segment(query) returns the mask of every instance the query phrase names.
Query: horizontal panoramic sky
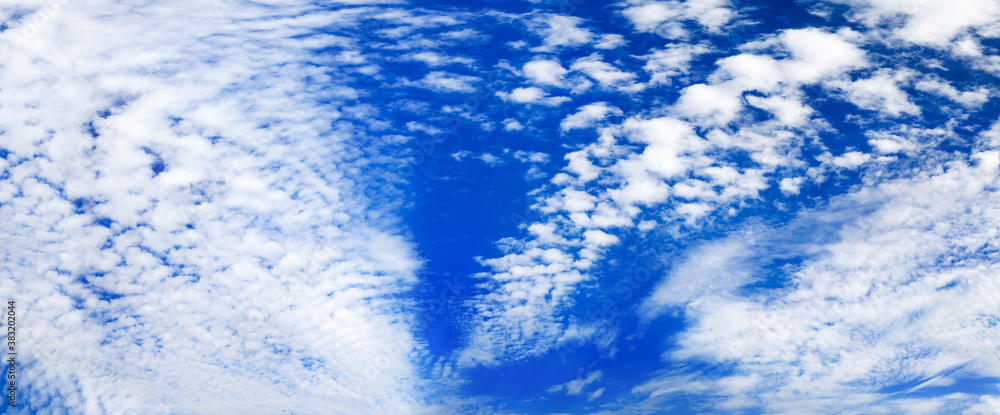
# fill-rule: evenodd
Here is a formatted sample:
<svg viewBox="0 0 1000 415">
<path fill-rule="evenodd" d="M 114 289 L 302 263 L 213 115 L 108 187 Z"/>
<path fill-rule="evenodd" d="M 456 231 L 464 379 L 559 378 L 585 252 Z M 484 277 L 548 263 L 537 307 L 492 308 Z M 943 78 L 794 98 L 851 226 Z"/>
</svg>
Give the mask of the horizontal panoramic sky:
<svg viewBox="0 0 1000 415">
<path fill-rule="evenodd" d="M 498 0 L 435 2 L 424 0 L 92 0 L 4 0 L 0 10 L 0 301 L 16 301 L 16 403 L 0 410 L 15 414 L 1000 414 L 1000 3 L 995 0 Z"/>
</svg>

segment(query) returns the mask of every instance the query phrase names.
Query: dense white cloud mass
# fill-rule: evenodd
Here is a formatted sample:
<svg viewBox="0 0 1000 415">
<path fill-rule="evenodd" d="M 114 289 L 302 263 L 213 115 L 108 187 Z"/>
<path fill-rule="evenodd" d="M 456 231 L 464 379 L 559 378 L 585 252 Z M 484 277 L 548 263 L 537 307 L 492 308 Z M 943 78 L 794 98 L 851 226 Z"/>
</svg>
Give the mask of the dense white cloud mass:
<svg viewBox="0 0 1000 415">
<path fill-rule="evenodd" d="M 367 62 L 352 39 L 315 32 L 315 27 L 349 25 L 365 9 L 318 10 L 306 3 L 286 2 L 254 5 L 179 1 L 162 4 L 142 2 L 65 2 L 4 4 L 2 14 L 20 16 L 2 36 L 0 74 L 0 144 L 6 151 L 0 195 L 0 237 L 4 241 L 2 297 L 16 300 L 21 316 L 20 356 L 25 374 L 18 389 L 36 413 L 331 413 L 420 412 L 419 381 L 413 359 L 421 346 L 410 328 L 410 307 L 392 298 L 410 287 L 419 262 L 406 241 L 385 226 L 392 222 L 361 196 L 363 188 L 377 184 L 344 179 L 368 162 L 350 150 L 366 120 L 352 121 L 347 109 L 360 93 L 346 84 L 351 73 Z M 311 51 L 322 47 L 343 51 L 339 58 L 314 57 Z M 330 83 L 331 88 L 311 88 L 313 82 Z M 446 86 L 443 75 L 431 84 Z"/>
<path fill-rule="evenodd" d="M 833 0 L 837 2 L 852 5 L 853 16 L 867 25 L 875 27 L 890 21 L 902 18 L 903 24 L 893 30 L 893 34 L 906 41 L 940 47 L 969 30 L 995 30 L 1000 16 L 1000 4 L 990 0 L 972 0 L 957 2 L 941 0 L 900 1 L 896 0 Z"/>
</svg>

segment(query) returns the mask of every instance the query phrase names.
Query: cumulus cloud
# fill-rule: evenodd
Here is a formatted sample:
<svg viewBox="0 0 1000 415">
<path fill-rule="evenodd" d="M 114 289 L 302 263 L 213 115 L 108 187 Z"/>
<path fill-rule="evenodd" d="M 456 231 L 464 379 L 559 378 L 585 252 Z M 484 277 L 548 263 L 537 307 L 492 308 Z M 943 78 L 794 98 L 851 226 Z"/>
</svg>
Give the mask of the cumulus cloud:
<svg viewBox="0 0 1000 415">
<path fill-rule="evenodd" d="M 680 43 L 671 45 L 666 48 L 652 50 L 649 54 L 639 57 L 647 61 L 643 69 L 650 74 L 650 84 L 669 84 L 672 77 L 689 72 L 691 61 L 703 54 L 710 52 L 711 48 L 702 44 L 688 44 Z"/>
<path fill-rule="evenodd" d="M 517 120 L 508 118 L 503 121 L 504 129 L 506 131 L 517 131 L 521 130 L 525 127 Z"/>
<path fill-rule="evenodd" d="M 623 71 L 608 63 L 603 61 L 603 58 L 598 54 L 594 54 L 579 59 L 573 62 L 570 67 L 570 71 L 580 71 L 596 81 L 603 87 L 607 88 L 612 87 L 616 87 L 620 90 L 627 91 L 634 91 L 643 89 L 643 84 L 636 84 L 633 80 L 638 76 L 633 73 Z"/>
<path fill-rule="evenodd" d="M 543 89 L 536 87 L 521 87 L 513 89 L 510 93 L 501 91 L 496 92 L 496 96 L 500 97 L 503 101 L 525 104 L 538 104 L 552 106 L 557 106 L 570 100 L 570 97 L 560 96 L 550 97 Z"/>
<path fill-rule="evenodd" d="M 622 13 L 632 24 L 636 30 L 647 32 L 653 32 L 670 39 L 681 39 L 689 36 L 689 32 L 684 26 L 684 21 L 693 21 L 699 24 L 709 33 L 720 33 L 724 27 L 737 15 L 729 6 L 729 0 L 705 0 L 703 1 L 631 1 L 625 3 Z"/>
<path fill-rule="evenodd" d="M 557 60 L 539 59 L 534 59 L 523 66 L 524 75 L 533 82 L 540 85 L 546 85 L 558 87 L 564 86 L 564 82 L 563 78 L 568 72 Z"/>
<path fill-rule="evenodd" d="M 610 115 L 623 115 L 622 111 L 616 107 L 610 106 L 605 101 L 581 106 L 577 112 L 568 116 L 561 121 L 560 128 L 563 131 L 568 131 L 574 129 L 588 128 L 592 127 L 595 123 L 604 119 Z"/>
<path fill-rule="evenodd" d="M 780 189 L 783 193 L 787 195 L 798 194 L 800 190 L 801 186 L 805 179 L 804 177 L 795 177 L 793 178 L 783 178 L 779 185 Z"/>
<path fill-rule="evenodd" d="M 752 96 L 746 99 L 748 103 L 771 112 L 786 125 L 801 125 L 811 110 L 802 103 L 798 89 L 805 84 L 824 82 L 832 86 L 851 90 L 853 99 L 860 105 L 874 109 L 884 108 L 889 113 L 911 112 L 913 107 L 904 94 L 881 79 L 848 84 L 839 77 L 849 71 L 866 66 L 865 52 L 850 41 L 856 34 L 849 31 L 831 33 L 816 29 L 795 29 L 784 31 L 778 36 L 744 46 L 751 51 L 720 59 L 717 63 L 718 69 L 710 78 L 711 82 L 692 85 L 685 88 L 674 108 L 680 115 L 704 123 L 723 125 L 733 122 L 744 108 L 743 92 L 750 91 L 767 94 L 764 98 Z M 783 59 L 752 52 L 755 48 L 772 47 L 779 45 L 788 51 L 789 56 Z"/>
<path fill-rule="evenodd" d="M 562 47 L 575 47 L 588 44 L 593 41 L 594 35 L 589 29 L 580 27 L 583 20 L 579 17 L 563 15 L 538 15 L 529 23 L 529 27 L 542 38 L 542 45 L 531 50 L 538 52 L 550 52 Z"/>
<path fill-rule="evenodd" d="M 843 154 L 832 159 L 832 164 L 838 167 L 851 169 L 852 168 L 856 168 L 870 160 L 871 156 L 868 154 L 856 151 L 852 151 Z"/>
</svg>

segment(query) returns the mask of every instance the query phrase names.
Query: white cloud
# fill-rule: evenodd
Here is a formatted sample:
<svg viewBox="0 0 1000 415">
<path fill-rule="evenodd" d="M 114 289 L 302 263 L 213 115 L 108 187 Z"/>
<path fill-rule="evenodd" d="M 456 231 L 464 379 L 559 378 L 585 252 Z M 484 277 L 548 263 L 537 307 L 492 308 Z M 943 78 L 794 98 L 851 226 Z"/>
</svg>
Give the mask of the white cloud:
<svg viewBox="0 0 1000 415">
<path fill-rule="evenodd" d="M 737 92 L 717 85 L 696 84 L 685 88 L 681 91 L 681 95 L 674 107 L 677 112 L 688 118 L 710 124 L 723 125 L 732 122 L 743 108 L 742 102 L 739 95 L 732 92 Z"/>
<path fill-rule="evenodd" d="M 577 336 L 566 336 L 573 329 L 554 319 L 552 314 L 561 304 L 565 304 L 576 285 L 591 278 L 580 272 L 581 262 L 590 250 L 586 249 L 575 255 L 566 253 L 559 249 L 543 247 L 543 239 L 524 243 L 511 240 L 505 256 L 480 261 L 494 271 L 479 276 L 485 279 L 483 287 L 489 287 L 489 293 L 475 299 L 476 308 L 483 311 L 476 315 L 468 345 L 458 353 L 457 364 L 461 367 L 484 365 L 496 365 L 504 361 L 515 360 L 542 353 L 567 342 L 578 342 L 589 337 L 593 332 L 581 333 Z M 551 235 L 546 238 L 557 242 L 561 239 Z"/>
<path fill-rule="evenodd" d="M 982 46 L 975 38 L 969 37 L 966 37 L 954 42 L 951 50 L 953 54 L 961 57 L 980 57 L 983 55 Z"/>
<path fill-rule="evenodd" d="M 530 104 L 538 104 L 550 106 L 557 106 L 571 99 L 568 97 L 562 96 L 550 97 L 543 89 L 536 87 L 519 87 L 509 92 L 497 91 L 496 96 L 500 97 L 504 101 L 517 103 Z"/>
<path fill-rule="evenodd" d="M 602 371 L 599 370 L 588 373 L 586 377 L 580 377 L 564 384 L 555 385 L 548 390 L 549 393 L 554 393 L 562 391 L 565 391 L 567 395 L 580 395 L 585 390 L 587 386 L 600 380 L 603 376 Z M 594 399 L 601 394 L 596 392 L 597 394 Z"/>
<path fill-rule="evenodd" d="M 982 146 L 987 149 L 996 149 L 1000 148 L 1000 120 L 993 122 L 990 128 L 979 133 L 978 136 L 982 141 Z"/>
<path fill-rule="evenodd" d="M 802 102 L 801 97 L 793 97 L 773 96 L 764 98 L 754 95 L 749 95 L 745 97 L 747 103 L 752 106 L 766 110 L 772 113 L 781 124 L 787 127 L 798 127 L 803 126 L 814 112 L 812 108 Z"/>
<path fill-rule="evenodd" d="M 947 46 L 950 41 L 972 29 L 993 24 L 1000 18 L 1000 4 L 990 0 L 970 0 L 956 3 L 945 0 L 925 0 L 906 2 L 891 0 L 836 0 L 836 2 L 850 5 L 854 8 L 856 18 L 871 27 L 877 27 L 883 24 L 894 24 L 893 33 L 898 37 L 913 43 L 941 47 Z M 900 15 L 904 16 L 903 25 L 898 27 L 897 19 Z"/>
<path fill-rule="evenodd" d="M 524 127 L 520 122 L 514 119 L 508 118 L 503 121 L 504 131 L 521 131 Z"/>
<path fill-rule="evenodd" d="M 632 73 L 623 71 L 604 61 L 602 57 L 598 54 L 592 54 L 592 55 L 578 59 L 570 66 L 570 71 L 578 71 L 582 72 L 596 81 L 604 88 L 616 87 L 620 90 L 625 91 L 634 91 L 643 89 L 643 85 L 632 82 L 637 76 Z"/>
<path fill-rule="evenodd" d="M 512 41 L 507 43 L 508 46 L 513 49 L 516 50 L 524 49 L 529 44 L 525 41 L 523 40 L 520 40 L 516 41 Z"/>
<path fill-rule="evenodd" d="M 569 115 L 560 122 L 560 130 L 567 131 L 574 129 L 588 128 L 592 127 L 595 123 L 604 119 L 610 115 L 622 115 L 623 113 L 619 108 L 608 105 L 606 102 L 597 102 L 580 107 L 576 113 Z"/>
<path fill-rule="evenodd" d="M 600 49 L 616 49 L 628 43 L 623 36 L 618 34 L 602 34 L 599 38 L 594 45 L 595 48 Z"/>
<path fill-rule="evenodd" d="M 569 72 L 556 60 L 537 59 L 537 58 L 523 65 L 524 75 L 534 83 L 540 85 L 546 85 L 560 87 L 564 86 L 564 76 Z"/>
<path fill-rule="evenodd" d="M 778 37 L 794 58 L 786 62 L 784 69 L 793 81 L 805 83 L 817 82 L 827 77 L 835 76 L 846 71 L 867 66 L 866 53 L 851 41 L 856 41 L 859 34 L 848 29 L 842 29 L 834 33 L 829 33 L 819 29 L 810 28 L 802 29 L 786 30 Z"/>
<path fill-rule="evenodd" d="M 897 152 L 912 151 L 918 146 L 910 142 L 897 136 L 889 135 L 885 135 L 879 138 L 873 138 L 869 140 L 869 144 L 879 152 L 884 153 L 895 153 Z"/>
<path fill-rule="evenodd" d="M 682 12 L 676 8 L 670 7 L 680 4 L 679 2 L 652 2 L 645 4 L 635 5 L 625 8 L 622 13 L 627 17 L 637 30 L 649 32 L 656 30 L 661 24 L 675 18 L 682 17 Z M 679 26 L 672 27 L 668 37 L 678 38 L 687 33 Z"/>
<path fill-rule="evenodd" d="M 835 77 L 847 71 L 867 66 L 863 51 L 846 40 L 855 36 L 853 32 L 845 31 L 830 33 L 815 29 L 785 30 L 778 36 L 745 46 L 749 51 L 780 44 L 792 55 L 785 59 L 776 59 L 769 56 L 748 52 L 724 58 L 717 62 L 719 68 L 710 78 L 710 82 L 686 87 L 674 107 L 678 114 L 698 122 L 713 125 L 724 125 L 735 121 L 744 107 L 742 95 L 746 90 L 770 95 L 765 97 L 753 96 L 746 98 L 747 103 L 771 112 L 786 126 L 802 125 L 813 110 L 801 103 L 800 93 L 796 89 L 799 85 L 824 81 L 832 85 L 852 91 L 854 101 L 871 108 L 883 108 L 890 113 L 911 112 L 913 107 L 902 92 L 885 85 L 881 77 L 874 81 L 859 81 L 855 83 L 835 82 Z"/>
<path fill-rule="evenodd" d="M 639 56 L 646 61 L 643 69 L 650 74 L 650 84 L 669 84 L 671 79 L 678 75 L 687 73 L 690 68 L 690 64 L 694 59 L 703 54 L 710 52 L 711 48 L 702 44 L 695 45 L 680 43 L 671 45 L 664 49 L 654 49 L 648 55 Z"/>
<path fill-rule="evenodd" d="M 589 394 L 587 398 L 588 402 L 591 402 L 598 398 L 602 395 L 605 390 L 606 389 L 602 387 Z"/>
<path fill-rule="evenodd" d="M 462 75 L 440 71 L 432 71 L 418 81 L 409 83 L 409 85 L 422 87 L 439 92 L 457 92 L 468 93 L 475 92 L 475 85 L 481 78 L 466 75 Z"/>
<path fill-rule="evenodd" d="M 653 32 L 670 39 L 680 39 L 688 37 L 689 33 L 684 27 L 684 21 L 695 21 L 710 33 L 720 34 L 723 27 L 729 23 L 737 14 L 728 7 L 730 2 L 726 0 L 703 0 L 699 1 L 629 1 L 622 12 L 638 31 Z"/>
<path fill-rule="evenodd" d="M 466 150 L 461 150 L 450 154 L 450 157 L 457 161 L 461 162 L 465 157 L 467 157 L 472 154 L 470 151 Z"/>
<path fill-rule="evenodd" d="M 413 121 L 409 121 L 406 125 L 407 130 L 414 132 L 422 132 L 431 135 L 437 135 L 443 133 L 443 131 L 436 127 Z"/>
<path fill-rule="evenodd" d="M 535 87 L 523 87 L 519 88 L 516 88 L 509 93 L 501 92 L 497 92 L 496 95 L 507 101 L 522 103 L 529 103 L 537 101 L 544 97 L 546 94 L 542 89 Z"/>
<path fill-rule="evenodd" d="M 420 52 L 416 52 L 405 55 L 402 59 L 412 61 L 416 61 L 421 62 L 431 67 L 435 67 L 453 64 L 471 65 L 475 62 L 470 58 L 449 56 L 444 55 L 431 51 L 424 51 Z"/>
<path fill-rule="evenodd" d="M 549 14 L 536 16 L 529 24 L 530 29 L 544 39 L 542 45 L 532 49 L 532 51 L 541 52 L 551 52 L 563 47 L 574 47 L 589 44 L 593 39 L 595 35 L 589 30 L 578 26 L 584 21 L 578 17 L 562 15 Z"/>
<path fill-rule="evenodd" d="M 583 233 L 585 241 L 596 247 L 600 247 L 617 244 L 619 242 L 619 238 L 600 230 L 589 230 Z"/>
<path fill-rule="evenodd" d="M 754 253 L 746 247 L 753 245 L 753 238 L 748 236 L 709 244 L 693 249 L 683 261 L 671 270 L 664 282 L 660 283 L 645 301 L 641 310 L 643 319 L 649 320 L 661 314 L 666 306 L 682 306 L 708 295 L 724 295 L 747 283 L 750 279 L 752 270 L 747 264 L 749 256 Z"/>
<path fill-rule="evenodd" d="M 853 169 L 867 162 L 872 158 L 869 154 L 856 151 L 852 151 L 843 154 L 832 159 L 832 162 L 835 166 L 848 169 Z"/>
<path fill-rule="evenodd" d="M 899 153 L 913 154 L 931 149 L 945 141 L 958 139 L 958 135 L 950 127 L 926 128 L 921 128 L 904 125 L 898 125 L 889 130 L 875 130 L 865 133 L 869 138 L 868 143 L 877 151 L 884 154 Z"/>
<path fill-rule="evenodd" d="M 989 100 L 991 94 L 989 89 L 985 87 L 981 87 L 973 91 L 960 91 L 945 81 L 937 79 L 930 78 L 919 81 L 915 85 L 916 89 L 922 91 L 939 95 L 970 108 L 979 108 Z"/>
<path fill-rule="evenodd" d="M 488 165 L 492 167 L 503 164 L 503 160 L 501 158 L 489 153 L 484 153 L 477 157 Z"/>
<path fill-rule="evenodd" d="M 794 195 L 799 193 L 801 187 L 805 180 L 805 177 L 795 177 L 793 178 L 783 178 L 780 182 L 779 187 L 782 193 L 786 195 Z"/>
<path fill-rule="evenodd" d="M 979 398 L 979 402 L 977 402 L 965 411 L 962 415 L 982 414 L 995 415 L 1000 414 L 1000 395 L 984 395 Z"/>
<path fill-rule="evenodd" d="M 535 152 L 523 151 L 519 150 L 514 153 L 515 158 L 522 162 L 529 163 L 549 163 L 549 155 L 545 153 L 539 152 Z"/>
<path fill-rule="evenodd" d="M 880 70 L 870 78 L 847 82 L 831 82 L 830 84 L 846 91 L 848 100 L 863 109 L 879 111 L 892 116 L 899 116 L 903 114 L 916 115 L 920 113 L 920 107 L 911 102 L 908 95 L 899 88 L 899 83 L 907 81 L 909 74 L 901 72 L 894 74 L 884 70 Z"/>
</svg>

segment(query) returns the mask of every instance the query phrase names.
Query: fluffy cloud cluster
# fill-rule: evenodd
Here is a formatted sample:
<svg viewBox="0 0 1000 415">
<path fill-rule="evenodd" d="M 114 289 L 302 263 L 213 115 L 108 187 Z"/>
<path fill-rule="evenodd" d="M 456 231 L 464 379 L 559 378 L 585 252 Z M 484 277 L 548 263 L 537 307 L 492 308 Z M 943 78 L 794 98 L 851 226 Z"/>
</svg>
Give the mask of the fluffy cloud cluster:
<svg viewBox="0 0 1000 415">
<path fill-rule="evenodd" d="M 596 140 L 566 154 L 564 169 L 536 194 L 539 220 L 524 225 L 525 236 L 499 242 L 507 255 L 482 262 L 493 270 L 480 276 L 489 292 L 470 303 L 476 313 L 469 344 L 458 359 L 463 365 L 494 364 L 537 356 L 575 341 L 600 338 L 601 322 L 581 321 L 568 312 L 595 282 L 594 269 L 608 248 L 629 232 L 660 229 L 672 239 L 736 215 L 746 206 L 784 206 L 781 200 L 761 200 L 764 194 L 793 198 L 830 180 L 854 174 L 869 188 L 830 203 L 829 211 L 805 212 L 801 221 L 834 220 L 836 243 L 820 238 L 788 246 L 791 236 L 759 229 L 695 250 L 648 298 L 637 314 L 649 324 L 667 310 L 681 310 L 692 326 L 680 338 L 669 360 L 736 364 L 733 373 L 713 379 L 671 372 L 633 390 L 645 399 L 628 408 L 655 408 L 677 393 L 712 396 L 721 410 L 762 406 L 782 413 L 806 408 L 819 414 L 868 407 L 890 412 L 908 406 L 975 411 L 990 406 L 993 398 L 968 394 L 938 399 L 892 398 L 878 389 L 919 379 L 947 384 L 996 376 L 996 302 L 974 293 L 995 292 L 992 248 L 987 247 L 997 222 L 990 212 L 996 177 L 996 149 L 979 146 L 971 161 L 936 149 L 948 140 L 982 127 L 960 125 L 990 100 L 990 87 L 942 79 L 923 68 L 882 64 L 892 59 L 872 44 L 890 44 L 894 35 L 910 41 L 908 48 L 934 47 L 975 30 L 986 31 L 989 23 L 964 12 L 948 14 L 958 20 L 940 37 L 917 37 L 907 29 L 884 31 L 885 19 L 872 5 L 856 5 L 854 16 L 871 26 L 871 30 L 805 28 L 760 35 L 714 61 L 714 71 L 701 79 L 681 79 L 696 57 L 719 52 L 701 43 L 678 43 L 642 56 L 649 81 L 631 75 L 615 77 L 598 54 L 580 58 L 564 67 L 557 58 L 534 58 L 522 67 L 526 78 L 540 87 L 567 88 L 577 71 L 598 83 L 629 82 L 649 88 L 687 81 L 674 102 L 631 115 L 603 101 L 579 106 L 560 125 L 562 132 L 589 130 Z M 653 32 L 674 39 L 685 39 L 691 26 L 685 10 L 698 2 L 629 3 L 622 11 L 640 32 Z M 812 102 L 841 101 L 873 120 L 866 124 L 869 148 L 826 146 L 840 132 Z M 804 257 L 805 265 L 788 276 L 791 287 L 748 298 L 741 287 L 761 282 L 762 258 Z M 943 104 L 954 119 L 944 126 L 924 122 L 922 106 Z M 975 40 L 967 40 L 968 66 L 984 69 L 990 60 Z M 699 22 L 708 33 L 719 33 L 731 19 L 721 17 L 715 22 Z M 950 327 L 948 333 L 928 333 L 927 324 Z M 980 298 L 967 310 L 954 309 L 965 299 Z M 991 6 L 976 3 L 969 6 L 989 16 Z M 900 178 L 896 172 L 913 167 L 917 175 Z M 918 25 L 921 11 L 902 21 Z M 948 322 L 932 322 L 932 315 L 947 316 Z M 932 160 L 947 170 L 922 165 Z M 619 88 L 607 92 L 640 93 Z"/>
</svg>

